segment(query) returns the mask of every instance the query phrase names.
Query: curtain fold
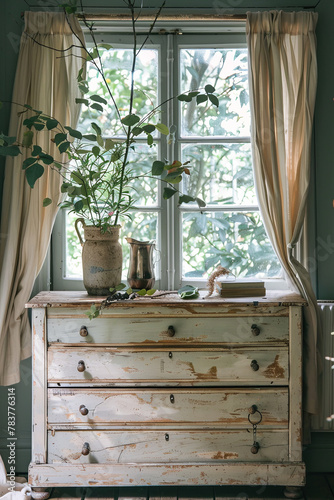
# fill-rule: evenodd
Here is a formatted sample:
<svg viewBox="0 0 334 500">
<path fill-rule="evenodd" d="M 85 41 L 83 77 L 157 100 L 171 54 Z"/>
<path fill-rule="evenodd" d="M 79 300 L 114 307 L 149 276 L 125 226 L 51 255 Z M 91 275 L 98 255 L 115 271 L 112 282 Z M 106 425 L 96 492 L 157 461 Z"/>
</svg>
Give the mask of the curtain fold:
<svg viewBox="0 0 334 500">
<path fill-rule="evenodd" d="M 6 163 L 1 222 L 0 257 L 0 385 L 10 385 L 19 382 L 20 378 L 19 368 L 20 360 L 31 356 L 31 333 L 25 304 L 29 299 L 35 280 L 43 264 L 47 251 L 54 222 L 58 210 L 61 176 L 46 165 L 47 171 L 36 183 L 32 190 L 26 181 L 22 166 L 24 155 L 13 158 L 8 158 Z M 75 102 L 75 97 L 80 97 L 76 77 L 83 63 L 84 53 L 76 36 L 84 43 L 83 33 L 75 16 L 66 17 L 64 13 L 37 12 L 25 12 L 25 29 L 22 36 L 13 92 L 9 131 L 8 136 L 23 137 L 23 122 L 29 112 L 17 116 L 23 108 L 15 104 L 27 104 L 55 118 L 64 124 L 75 127 L 79 112 L 79 107 Z M 61 159 L 54 144 L 50 142 L 52 132 L 42 131 L 35 135 L 34 142 L 57 158 Z M 50 206 L 43 208 L 42 203 L 47 196 L 54 201 Z"/>
<path fill-rule="evenodd" d="M 304 410 L 309 413 L 316 413 L 318 404 L 317 391 L 317 381 L 319 369 L 321 364 L 319 356 L 321 339 L 316 300 L 308 272 L 294 256 L 294 250 L 300 238 L 305 218 L 307 196 L 310 178 L 310 161 L 312 128 L 316 93 L 317 76 L 316 39 L 315 30 L 317 22 L 317 14 L 310 12 L 273 12 L 248 13 L 246 27 L 249 58 L 249 77 L 252 123 L 252 147 L 255 183 L 261 212 L 266 229 L 274 249 L 280 261 L 291 289 L 301 294 L 309 303 L 304 309 L 303 368 L 303 379 L 304 385 L 303 402 Z"/>
</svg>

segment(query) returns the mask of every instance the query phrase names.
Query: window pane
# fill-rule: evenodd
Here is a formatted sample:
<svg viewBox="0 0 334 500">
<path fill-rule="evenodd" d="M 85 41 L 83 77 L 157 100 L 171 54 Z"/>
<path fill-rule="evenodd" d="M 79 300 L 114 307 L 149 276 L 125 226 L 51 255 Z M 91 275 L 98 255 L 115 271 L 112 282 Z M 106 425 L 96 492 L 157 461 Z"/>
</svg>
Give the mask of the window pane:
<svg viewBox="0 0 334 500">
<path fill-rule="evenodd" d="M 153 178 L 143 174 L 147 174 L 151 175 L 151 171 L 153 162 L 158 159 L 158 153 L 155 149 L 151 149 L 148 145 L 136 143 L 135 146 L 135 162 L 133 152 L 130 152 L 129 157 L 129 161 L 131 164 L 131 172 L 133 180 L 130 181 L 129 185 L 131 189 L 133 198 L 135 199 L 135 204 L 137 207 L 142 206 L 158 206 L 158 182 L 157 178 Z"/>
<path fill-rule="evenodd" d="M 152 110 L 158 103 L 158 49 L 142 49 L 138 55 L 135 74 L 135 91 L 133 105 L 133 113 L 140 115 L 142 117 Z M 116 101 L 120 112 L 123 117 L 127 115 L 129 111 L 130 91 L 130 78 L 133 54 L 131 49 L 116 49 L 102 50 L 102 61 L 104 69 L 104 74 L 112 94 Z M 92 94 L 97 94 L 104 97 L 108 101 L 103 114 L 99 111 L 84 106 L 81 113 L 78 129 L 85 133 L 91 132 L 91 122 L 94 121 L 98 123 L 102 130 L 103 134 L 107 136 L 124 135 L 124 131 L 120 125 L 120 121 L 118 117 L 114 106 L 101 77 L 92 64 L 89 64 L 87 78 L 89 82 L 89 87 Z"/>
<path fill-rule="evenodd" d="M 208 204 L 218 204 L 257 205 L 257 201 L 255 192 L 252 167 L 251 148 L 250 144 L 220 144 L 200 145 L 191 144 L 182 146 L 182 161 L 190 161 L 191 169 L 191 176 L 185 176 L 184 185 L 184 189 L 186 193 L 194 197 L 199 197 L 204 200 Z"/>
<path fill-rule="evenodd" d="M 278 277 L 280 270 L 280 266 L 268 240 L 258 212 L 223 212 L 209 213 L 193 212 L 183 214 L 183 261 L 182 268 L 184 277 L 207 277 L 219 264 L 227 268 L 237 276 L 262 278 L 269 277 Z"/>
<path fill-rule="evenodd" d="M 216 94 L 220 96 L 220 102 L 218 110 L 215 106 L 209 106 L 210 102 L 197 106 L 193 99 L 192 103 L 181 104 L 181 136 L 188 136 L 196 135 L 205 137 L 210 136 L 250 136 L 250 111 L 248 103 L 247 49 L 180 49 L 180 81 L 181 92 L 204 89 L 207 84 L 213 85 L 216 89 Z"/>
</svg>

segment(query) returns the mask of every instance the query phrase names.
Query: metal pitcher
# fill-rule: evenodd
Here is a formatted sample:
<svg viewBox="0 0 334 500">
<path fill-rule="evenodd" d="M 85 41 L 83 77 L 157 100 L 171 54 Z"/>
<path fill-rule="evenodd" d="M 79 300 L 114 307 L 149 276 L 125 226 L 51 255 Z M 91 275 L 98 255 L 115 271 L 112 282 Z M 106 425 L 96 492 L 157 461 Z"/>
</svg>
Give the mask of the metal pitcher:
<svg viewBox="0 0 334 500">
<path fill-rule="evenodd" d="M 127 279 L 131 288 L 136 289 L 144 289 L 148 290 L 154 287 L 155 277 L 153 257 L 153 252 L 155 249 L 155 241 L 139 241 L 132 238 L 126 237 L 126 241 L 130 244 L 130 258 Z"/>
</svg>

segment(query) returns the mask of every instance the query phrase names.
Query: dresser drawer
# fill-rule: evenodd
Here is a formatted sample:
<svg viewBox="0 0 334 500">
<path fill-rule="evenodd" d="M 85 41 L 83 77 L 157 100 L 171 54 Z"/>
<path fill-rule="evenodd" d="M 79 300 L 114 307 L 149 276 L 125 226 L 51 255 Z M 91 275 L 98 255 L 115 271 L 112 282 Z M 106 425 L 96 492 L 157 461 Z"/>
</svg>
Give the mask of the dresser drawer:
<svg viewBox="0 0 334 500">
<path fill-rule="evenodd" d="M 287 342 L 289 337 L 287 317 L 227 317 L 215 318 L 201 317 L 195 318 L 169 317 L 153 318 L 97 318 L 91 321 L 86 318 L 54 317 L 48 319 L 48 342 L 101 344 L 128 344 L 133 345 L 147 343 L 154 344 L 158 342 L 175 344 L 199 342 L 212 343 L 230 343 Z M 86 330 L 81 330 L 84 325 Z"/>
<path fill-rule="evenodd" d="M 257 455 L 251 452 L 253 435 L 251 430 L 212 431 L 194 430 L 171 430 L 167 428 L 163 430 L 104 431 L 65 431 L 57 430 L 48 433 L 48 463 L 64 463 L 86 464 L 99 463 L 103 464 L 114 463 L 159 463 L 200 462 L 243 461 L 259 462 L 264 461 L 284 462 L 288 460 L 288 430 L 257 431 L 257 441 L 260 446 Z M 87 454 L 83 456 L 82 451 Z"/>
<path fill-rule="evenodd" d="M 288 426 L 288 388 L 283 388 L 243 389 L 223 389 L 213 388 L 197 389 L 191 388 L 187 390 L 176 388 L 172 391 L 164 389 L 113 389 L 74 389 L 48 389 L 48 424 L 77 424 L 86 423 L 98 425 L 106 424 L 111 425 L 123 425 L 125 421 L 128 425 L 167 424 L 185 424 L 226 427 L 249 427 L 248 416 L 251 408 L 254 404 L 262 415 L 261 427 L 266 426 L 283 428 Z M 259 413 L 255 413 L 256 417 L 250 417 L 258 419 Z"/>
<path fill-rule="evenodd" d="M 110 385 L 182 385 L 233 384 L 286 385 L 288 380 L 288 352 L 287 348 L 257 346 L 255 349 L 236 347 L 232 349 L 205 348 L 173 349 L 154 348 L 140 349 L 101 347 L 50 347 L 48 351 L 48 376 L 49 384 Z"/>
</svg>

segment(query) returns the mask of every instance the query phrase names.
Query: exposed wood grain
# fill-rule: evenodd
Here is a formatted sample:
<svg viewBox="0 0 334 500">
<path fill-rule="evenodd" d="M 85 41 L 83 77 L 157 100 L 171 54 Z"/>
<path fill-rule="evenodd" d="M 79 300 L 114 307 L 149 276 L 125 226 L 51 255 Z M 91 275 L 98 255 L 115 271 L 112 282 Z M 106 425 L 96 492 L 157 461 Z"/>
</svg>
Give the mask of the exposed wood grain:
<svg viewBox="0 0 334 500">
<path fill-rule="evenodd" d="M 44 464 L 38 465 L 31 463 L 29 469 L 29 482 L 33 487 L 41 483 L 50 487 L 57 486 L 105 486 L 112 485 L 116 486 L 190 485 L 205 485 L 228 484 L 232 485 L 255 484 L 261 485 L 268 484 L 299 486 L 304 484 L 305 472 L 305 465 L 301 463 L 263 463 L 241 462 L 217 463 L 211 464 L 205 463 L 187 464 L 183 463 L 175 464 L 142 464 L 138 465 L 129 463 L 125 464 L 56 464 Z"/>
<path fill-rule="evenodd" d="M 51 346 L 48 351 L 48 378 L 50 382 L 59 383 L 92 384 L 96 385 L 131 384 L 178 385 L 182 383 L 203 384 L 218 384 L 249 385 L 254 384 L 271 385 L 286 385 L 288 381 L 288 348 L 268 347 L 259 347 L 252 349 L 239 348 L 229 349 L 187 348 L 187 350 L 178 348 L 143 348 L 133 349 L 129 348 L 89 347 L 76 348 L 72 347 L 55 347 Z M 85 370 L 81 372 L 77 369 L 78 361 L 83 361 Z M 257 370 L 251 367 L 254 359 L 257 364 Z"/>
<path fill-rule="evenodd" d="M 290 456 L 290 460 L 294 461 L 298 461 L 302 460 L 302 450 L 301 446 L 302 440 L 302 315 L 301 307 L 290 307 L 290 324 L 289 328 L 290 334 L 290 373 L 289 382 L 290 392 L 289 390 L 290 399 L 289 403 L 290 413 L 289 419 L 290 423 L 289 440 Z"/>
<path fill-rule="evenodd" d="M 54 342 L 70 344 L 103 344 L 116 345 L 121 344 L 134 345 L 163 343 L 173 345 L 188 343 L 244 343 L 257 344 L 262 342 L 271 343 L 289 341 L 288 331 L 289 333 L 288 317 L 262 316 L 210 318 L 191 318 L 179 317 L 171 318 L 155 317 L 151 318 L 101 317 L 89 321 L 87 318 L 69 317 L 64 318 L 64 314 L 52 316 L 48 315 L 48 342 Z M 80 336 L 80 329 L 84 323 L 89 334 L 84 337 Z M 255 323 L 261 332 L 255 337 L 252 332 L 252 327 Z M 174 327 L 175 335 L 171 338 L 167 332 L 170 325 Z M 63 308 L 56 311 L 61 313 Z"/>
<path fill-rule="evenodd" d="M 48 389 L 48 424 L 67 423 L 76 424 L 81 423 L 119 425 L 126 423 L 128 427 L 132 424 L 191 424 L 209 427 L 243 427 L 249 428 L 250 424 L 248 418 L 250 409 L 254 404 L 262 414 L 261 428 L 271 427 L 288 428 L 288 388 L 275 388 L 226 389 L 206 387 L 202 388 L 180 389 L 107 389 Z M 84 409 L 84 416 L 80 411 L 81 405 Z"/>
<path fill-rule="evenodd" d="M 38 308 L 33 311 L 32 318 L 33 342 L 33 358 L 32 362 L 33 370 L 33 405 L 32 425 L 33 430 L 32 449 L 32 457 L 33 461 L 41 463 L 46 463 L 47 436 L 46 433 L 47 409 L 47 386 L 46 377 L 47 373 L 46 334 L 46 313 L 45 309 Z"/>
<path fill-rule="evenodd" d="M 222 298 L 217 295 L 205 299 L 206 292 L 202 291 L 199 299 L 183 301 L 176 293 L 155 298 L 139 297 L 131 302 L 131 307 L 135 307 L 149 304 L 154 306 L 173 305 L 185 307 L 186 308 L 194 306 L 210 306 L 217 307 L 217 305 L 244 304 L 253 305 L 254 302 L 267 306 L 278 306 L 303 305 L 307 302 L 296 294 L 285 291 L 268 291 L 266 297 L 256 297 L 236 298 L 230 299 L 226 298 Z M 41 292 L 28 302 L 26 307 L 75 307 L 84 308 L 94 303 L 98 304 L 105 300 L 105 297 L 100 297 L 90 296 L 85 292 L 58 292 Z M 128 301 L 121 301 L 113 303 L 112 307 L 125 308 L 129 307 Z"/>
</svg>

